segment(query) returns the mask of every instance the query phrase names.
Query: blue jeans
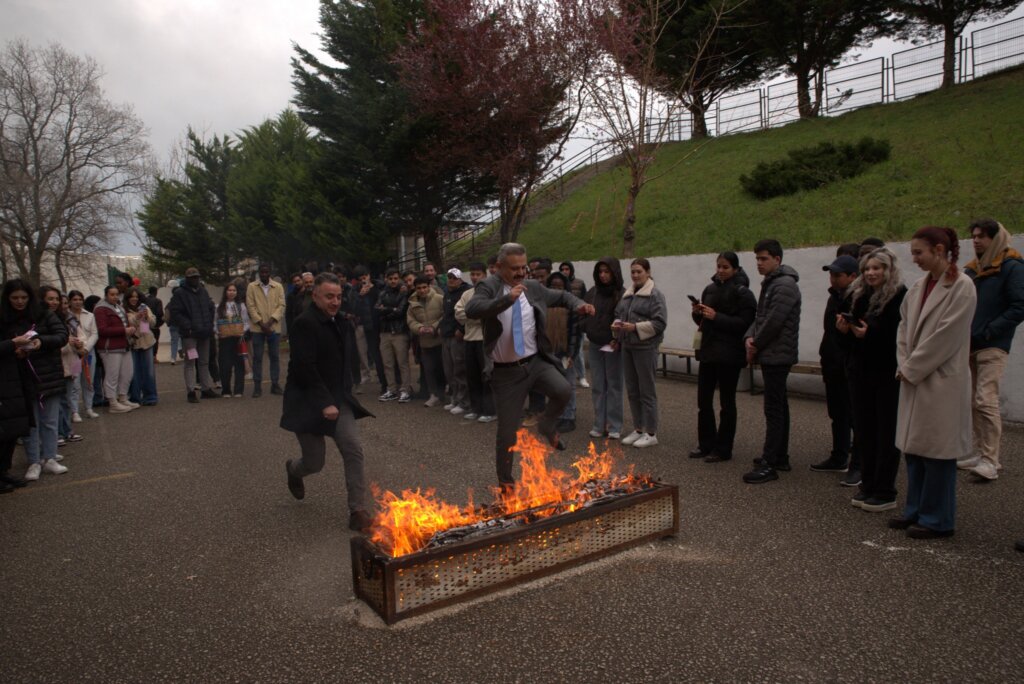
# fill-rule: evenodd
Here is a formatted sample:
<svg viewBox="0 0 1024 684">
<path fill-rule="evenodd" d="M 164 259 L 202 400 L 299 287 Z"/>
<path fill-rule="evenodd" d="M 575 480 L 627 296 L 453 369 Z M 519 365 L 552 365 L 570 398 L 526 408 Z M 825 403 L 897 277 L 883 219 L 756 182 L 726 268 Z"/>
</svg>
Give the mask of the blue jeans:
<svg viewBox="0 0 1024 684">
<path fill-rule="evenodd" d="M 270 377 L 273 385 L 279 385 L 280 374 L 279 353 L 279 343 L 280 337 L 279 333 L 271 333 L 267 334 L 256 332 L 252 332 L 252 348 L 253 356 L 251 360 L 252 364 L 254 389 L 260 389 L 262 381 L 263 355 L 264 343 L 266 345 L 270 363 Z"/>
<path fill-rule="evenodd" d="M 909 454 L 905 454 L 907 466 L 907 497 L 903 515 L 906 519 L 911 520 L 924 527 L 942 532 L 955 530 L 957 469 L 955 460 L 935 459 Z"/>
<path fill-rule="evenodd" d="M 133 359 L 133 374 L 128 395 L 130 401 L 147 405 L 156 404 L 158 400 L 152 349 L 141 350 L 137 349 L 131 352 Z"/>
<path fill-rule="evenodd" d="M 600 351 L 601 345 L 591 343 L 588 348 L 589 365 L 591 370 L 591 392 L 594 410 L 594 430 L 600 432 L 621 432 L 623 425 L 623 392 L 624 380 L 621 349 L 610 353 Z"/>
<path fill-rule="evenodd" d="M 65 390 L 60 396 L 60 407 L 58 423 L 58 435 L 65 438 L 70 436 L 73 432 L 71 419 L 72 407 L 70 400 L 71 388 L 74 381 L 70 378 L 65 378 Z"/>
<path fill-rule="evenodd" d="M 172 361 L 176 361 L 178 358 L 178 353 L 181 339 L 179 329 L 174 326 L 168 325 L 168 328 L 170 336 L 170 353 Z"/>
<path fill-rule="evenodd" d="M 58 393 L 41 399 L 42 407 L 39 399 L 34 399 L 32 403 L 36 426 L 32 428 L 25 444 L 26 457 L 29 464 L 38 464 L 45 460 L 54 458 L 57 454 L 58 424 L 62 399 L 66 394 Z"/>
</svg>

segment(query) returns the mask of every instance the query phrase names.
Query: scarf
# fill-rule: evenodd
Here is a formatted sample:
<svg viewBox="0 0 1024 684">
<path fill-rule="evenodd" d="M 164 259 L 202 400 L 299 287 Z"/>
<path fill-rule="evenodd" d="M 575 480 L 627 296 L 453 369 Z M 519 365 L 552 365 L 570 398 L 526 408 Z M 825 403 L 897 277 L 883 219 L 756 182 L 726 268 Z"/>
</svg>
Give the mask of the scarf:
<svg viewBox="0 0 1024 684">
<path fill-rule="evenodd" d="M 971 261 L 965 268 L 974 271 L 976 279 L 995 275 L 999 273 L 1002 261 L 1008 258 L 1022 258 L 1020 253 L 1009 246 L 1011 235 L 1000 223 L 999 230 L 989 246 L 981 256 Z"/>
</svg>

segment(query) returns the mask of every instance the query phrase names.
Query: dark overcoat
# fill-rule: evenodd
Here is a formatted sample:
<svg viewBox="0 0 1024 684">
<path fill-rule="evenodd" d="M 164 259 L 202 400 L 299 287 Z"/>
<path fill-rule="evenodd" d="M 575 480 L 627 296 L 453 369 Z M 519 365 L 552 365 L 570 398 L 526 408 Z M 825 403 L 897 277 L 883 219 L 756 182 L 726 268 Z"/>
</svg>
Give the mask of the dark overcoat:
<svg viewBox="0 0 1024 684">
<path fill-rule="evenodd" d="M 321 413 L 326 407 L 348 405 L 357 419 L 372 415 L 352 395 L 352 374 L 348 362 L 355 357 L 354 336 L 349 329 L 351 324 L 341 316 L 329 317 L 314 304 L 310 306 L 294 320 L 290 336 L 290 356 L 283 402 L 283 413 L 280 424 L 283 429 L 298 433 L 308 433 L 329 436 L 335 433 L 336 422 L 325 419 Z"/>
</svg>

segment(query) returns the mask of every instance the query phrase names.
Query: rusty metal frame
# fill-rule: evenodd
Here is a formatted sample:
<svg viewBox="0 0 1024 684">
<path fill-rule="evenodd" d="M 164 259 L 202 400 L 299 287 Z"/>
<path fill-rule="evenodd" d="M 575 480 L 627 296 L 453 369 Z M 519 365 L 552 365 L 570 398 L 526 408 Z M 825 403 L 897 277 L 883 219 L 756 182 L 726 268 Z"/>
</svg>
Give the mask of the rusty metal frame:
<svg viewBox="0 0 1024 684">
<path fill-rule="evenodd" d="M 365 537 L 356 536 L 351 539 L 351 566 L 354 594 L 374 609 L 389 624 L 484 595 L 515 585 L 555 573 L 623 550 L 650 540 L 676 536 L 679 528 L 679 512 L 678 489 L 676 485 L 658 484 L 649 489 L 620 497 L 606 503 L 542 519 L 530 524 L 463 542 L 422 550 L 402 557 L 390 557 Z M 520 540 L 548 531 L 554 531 L 587 521 L 599 519 L 608 514 L 662 498 L 672 498 L 672 523 L 670 527 L 629 539 L 613 546 L 582 554 L 540 569 L 461 593 L 452 597 L 407 609 L 400 609 L 396 578 L 401 571 L 420 568 L 439 561 L 449 561 L 456 557 L 499 546 L 510 547 Z"/>
</svg>

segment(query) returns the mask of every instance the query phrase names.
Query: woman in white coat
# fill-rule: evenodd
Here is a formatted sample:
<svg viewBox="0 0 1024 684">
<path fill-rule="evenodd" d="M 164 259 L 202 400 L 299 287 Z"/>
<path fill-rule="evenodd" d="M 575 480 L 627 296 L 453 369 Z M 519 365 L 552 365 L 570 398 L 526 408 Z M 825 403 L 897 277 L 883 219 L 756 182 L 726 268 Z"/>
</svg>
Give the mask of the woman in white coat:
<svg viewBox="0 0 1024 684">
<path fill-rule="evenodd" d="M 898 378 L 901 382 L 897 423 L 896 446 L 905 454 L 908 476 L 907 500 L 902 517 L 892 519 L 888 525 L 895 529 L 905 529 L 911 538 L 926 539 L 952 536 L 955 529 L 956 461 L 970 455 L 972 449 L 970 351 L 970 328 L 976 304 L 976 291 L 970 278 L 958 270 L 959 243 L 955 232 L 948 228 L 925 227 L 916 232 L 911 242 L 912 259 L 926 274 L 912 286 L 903 301 L 897 339 Z"/>
</svg>

